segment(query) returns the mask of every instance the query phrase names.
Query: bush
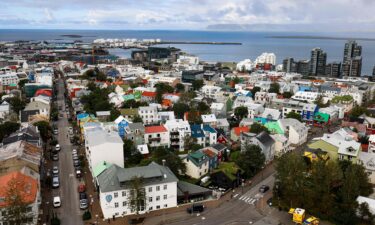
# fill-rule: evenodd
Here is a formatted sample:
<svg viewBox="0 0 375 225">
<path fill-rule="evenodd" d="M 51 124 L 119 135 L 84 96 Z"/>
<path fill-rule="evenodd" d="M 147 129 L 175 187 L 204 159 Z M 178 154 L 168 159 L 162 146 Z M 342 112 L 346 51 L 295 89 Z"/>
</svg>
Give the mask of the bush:
<svg viewBox="0 0 375 225">
<path fill-rule="evenodd" d="M 90 220 L 92 218 L 91 214 L 87 209 L 87 212 L 86 210 L 82 216 L 82 219 L 85 220 Z"/>
</svg>

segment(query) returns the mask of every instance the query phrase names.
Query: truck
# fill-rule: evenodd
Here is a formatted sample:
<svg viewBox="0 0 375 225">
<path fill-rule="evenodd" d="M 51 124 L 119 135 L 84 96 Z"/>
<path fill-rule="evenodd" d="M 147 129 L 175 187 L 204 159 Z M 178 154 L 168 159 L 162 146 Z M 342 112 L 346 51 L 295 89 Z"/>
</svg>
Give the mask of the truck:
<svg viewBox="0 0 375 225">
<path fill-rule="evenodd" d="M 292 215 L 292 221 L 297 224 L 304 225 L 319 225 L 319 219 L 313 216 L 306 218 L 306 210 L 301 208 L 290 208 L 289 213 L 290 214 Z"/>
</svg>

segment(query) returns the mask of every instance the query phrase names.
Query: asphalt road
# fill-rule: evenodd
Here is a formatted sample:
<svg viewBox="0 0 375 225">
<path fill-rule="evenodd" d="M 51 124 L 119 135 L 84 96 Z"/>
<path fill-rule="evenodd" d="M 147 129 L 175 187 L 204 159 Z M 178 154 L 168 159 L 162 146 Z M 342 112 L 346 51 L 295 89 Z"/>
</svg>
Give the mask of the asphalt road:
<svg viewBox="0 0 375 225">
<path fill-rule="evenodd" d="M 77 189 L 79 181 L 75 177 L 75 173 L 73 165 L 72 152 L 72 146 L 68 137 L 68 129 L 69 125 L 65 111 L 63 114 L 63 118 L 59 118 L 57 123 L 59 132 L 57 138 L 58 142 L 61 147 L 59 154 L 59 161 L 54 163 L 54 165 L 58 164 L 59 168 L 60 186 L 59 188 L 53 190 L 53 196 L 59 195 L 62 202 L 62 206 L 56 210 L 61 221 L 61 225 L 83 225 L 82 216 L 83 212 L 79 208 L 79 199 Z M 58 105 L 65 109 L 64 93 L 64 89 L 63 80 L 59 79 L 57 87 L 58 89 L 58 94 L 57 99 Z"/>
</svg>

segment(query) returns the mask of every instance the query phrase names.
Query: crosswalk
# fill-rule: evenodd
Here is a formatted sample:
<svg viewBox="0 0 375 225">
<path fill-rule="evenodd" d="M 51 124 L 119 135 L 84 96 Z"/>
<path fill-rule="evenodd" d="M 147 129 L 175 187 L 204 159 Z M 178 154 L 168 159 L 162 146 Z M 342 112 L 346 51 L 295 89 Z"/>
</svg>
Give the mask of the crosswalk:
<svg viewBox="0 0 375 225">
<path fill-rule="evenodd" d="M 238 200 L 245 202 L 247 204 L 251 205 L 255 205 L 256 202 L 263 197 L 263 195 L 258 193 L 254 196 L 250 196 L 246 195 L 246 194 L 239 197 Z M 234 198 L 235 198 L 239 195 L 235 195 Z"/>
</svg>

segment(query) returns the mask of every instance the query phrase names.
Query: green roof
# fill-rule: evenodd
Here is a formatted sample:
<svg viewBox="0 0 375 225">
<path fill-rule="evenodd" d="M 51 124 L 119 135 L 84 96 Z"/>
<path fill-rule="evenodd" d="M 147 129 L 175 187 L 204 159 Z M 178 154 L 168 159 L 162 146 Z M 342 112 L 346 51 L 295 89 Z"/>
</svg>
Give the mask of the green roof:
<svg viewBox="0 0 375 225">
<path fill-rule="evenodd" d="M 133 94 L 128 94 L 130 95 L 124 95 L 122 96 L 124 100 L 125 101 L 132 100 L 136 99 L 135 98 Z"/>
<path fill-rule="evenodd" d="M 319 112 L 314 116 L 314 120 L 319 122 L 323 122 L 327 123 L 329 121 L 330 115 L 326 113 L 323 113 Z"/>
<path fill-rule="evenodd" d="M 283 129 L 282 129 L 277 121 L 273 121 L 275 122 L 269 122 L 265 124 L 265 126 L 271 133 L 284 134 L 284 133 Z"/>
<path fill-rule="evenodd" d="M 129 85 L 128 84 L 127 84 L 120 85 L 121 89 L 122 87 L 124 91 L 127 91 L 129 87 Z"/>
<path fill-rule="evenodd" d="M 318 140 L 308 145 L 309 148 L 314 149 L 320 149 L 328 153 L 331 159 L 337 159 L 338 157 L 338 147 L 335 146 L 323 140 Z"/>
<path fill-rule="evenodd" d="M 112 165 L 113 164 L 103 161 L 101 163 L 96 166 L 95 166 L 93 170 L 94 174 L 94 177 L 96 177 L 101 174 L 101 173 Z"/>
</svg>

